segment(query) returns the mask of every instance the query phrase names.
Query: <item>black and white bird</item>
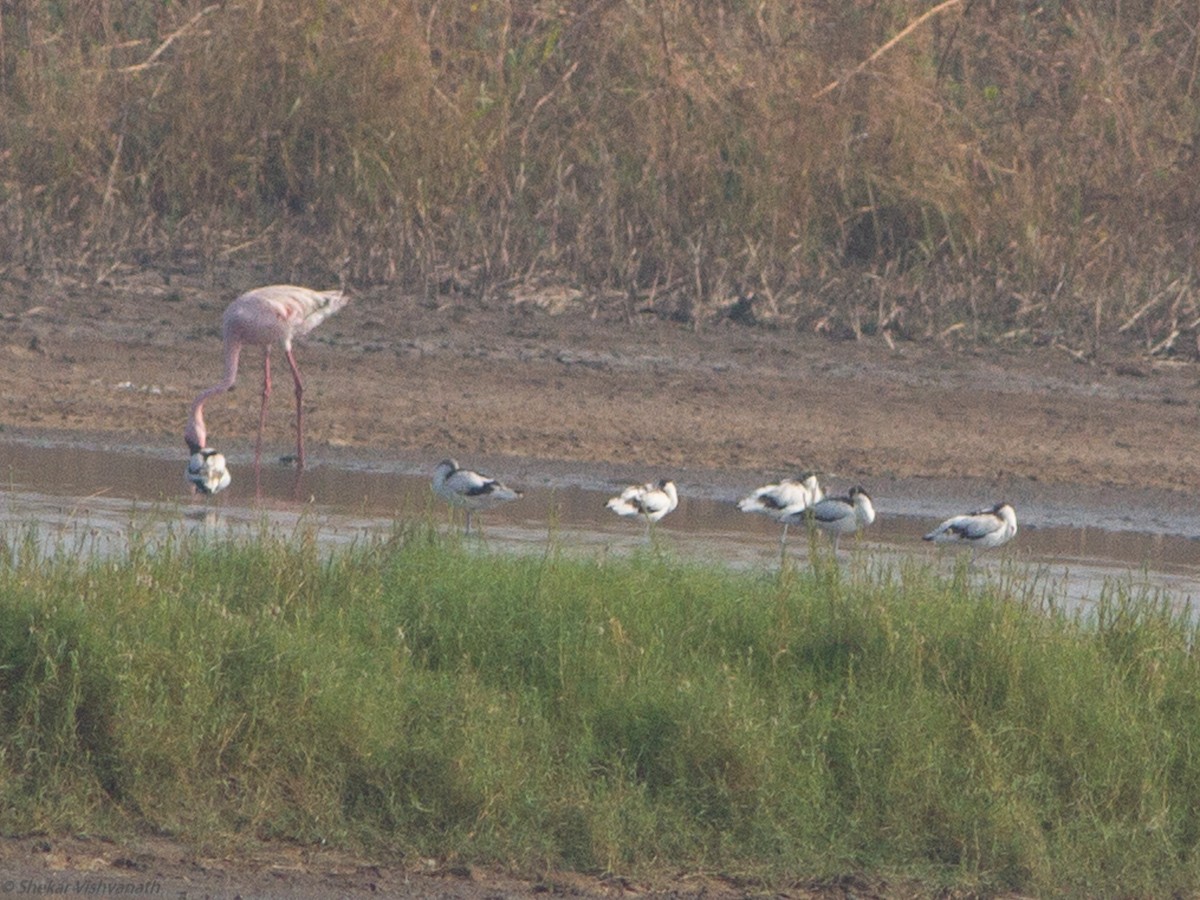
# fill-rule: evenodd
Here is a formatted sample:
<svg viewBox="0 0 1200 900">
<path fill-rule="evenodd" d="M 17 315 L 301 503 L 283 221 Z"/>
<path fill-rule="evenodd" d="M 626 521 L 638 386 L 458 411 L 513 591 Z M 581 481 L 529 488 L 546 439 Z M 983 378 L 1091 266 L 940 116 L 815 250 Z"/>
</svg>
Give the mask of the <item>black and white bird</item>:
<svg viewBox="0 0 1200 900">
<path fill-rule="evenodd" d="M 972 547 L 973 556 L 979 551 L 998 547 L 1008 542 L 1016 535 L 1018 527 L 1014 508 L 1008 502 L 1001 502 L 990 508 L 967 514 L 954 516 L 944 521 L 924 536 L 924 540 L 939 544 L 953 544 Z"/>
<path fill-rule="evenodd" d="M 764 485 L 737 502 L 738 509 L 744 512 L 762 514 L 784 524 L 780 543 L 781 551 L 785 545 L 789 522 L 784 518 L 793 513 L 800 512 L 823 499 L 823 492 L 815 473 L 806 472 L 793 479 L 784 479 L 777 483 Z"/>
<path fill-rule="evenodd" d="M 657 522 L 678 506 L 678 494 L 674 482 L 669 479 L 662 479 L 656 482 L 628 486 L 617 496 L 610 498 L 605 505 L 622 517 L 639 517 L 646 522 L 648 536 L 651 523 Z"/>
<path fill-rule="evenodd" d="M 186 478 L 198 492 L 207 495 L 213 495 L 227 488 L 231 482 L 231 476 L 224 455 L 212 448 L 204 447 L 192 454 L 186 471 Z"/>
<path fill-rule="evenodd" d="M 490 477 L 471 470 L 461 468 L 455 459 L 448 458 L 437 464 L 432 481 L 432 490 L 452 505 L 464 508 L 466 512 L 466 532 L 470 533 L 472 513 L 492 508 L 503 503 L 521 498 L 523 494 Z"/>
<path fill-rule="evenodd" d="M 841 535 L 856 532 L 859 528 L 868 526 L 875 521 L 876 514 L 871 498 L 861 486 L 855 486 L 844 496 L 824 498 L 806 509 L 787 514 L 779 520 L 787 524 L 811 523 L 832 537 L 834 542 L 834 552 L 837 553 Z"/>
</svg>

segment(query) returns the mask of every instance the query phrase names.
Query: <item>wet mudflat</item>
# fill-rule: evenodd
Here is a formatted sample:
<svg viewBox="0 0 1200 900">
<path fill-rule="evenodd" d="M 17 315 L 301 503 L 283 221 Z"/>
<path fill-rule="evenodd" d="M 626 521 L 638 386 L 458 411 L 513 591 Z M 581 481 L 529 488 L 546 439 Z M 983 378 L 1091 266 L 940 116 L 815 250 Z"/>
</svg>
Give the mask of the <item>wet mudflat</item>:
<svg viewBox="0 0 1200 900">
<path fill-rule="evenodd" d="M 681 505 L 656 530 L 678 554 L 767 568 L 778 564 L 777 526 L 733 509 L 733 501 L 761 483 L 805 469 L 819 469 L 829 493 L 863 484 L 881 513 L 858 546 L 880 559 L 932 552 L 918 536 L 946 516 L 1008 500 L 1017 510 L 1021 529 L 1014 543 L 986 561 L 1011 560 L 1046 575 L 1069 572 L 1072 588 L 1117 576 L 1166 585 L 1183 598 L 1194 595 L 1200 561 L 1200 512 L 1193 500 L 1200 469 L 1194 438 L 1200 423 L 1195 360 L 1147 360 L 1111 352 L 1085 366 L 1051 347 L 836 341 L 787 330 L 741 328 L 724 321 L 699 330 L 651 317 L 633 323 L 605 307 L 583 304 L 553 313 L 541 306 L 399 296 L 382 288 L 365 290 L 299 351 L 308 386 L 305 403 L 310 465 L 301 477 L 272 461 L 255 492 L 250 464 L 258 404 L 258 356 L 251 354 L 238 387 L 207 408 L 212 443 L 230 459 L 234 486 L 210 504 L 186 494 L 181 436 L 191 398 L 220 377 L 220 313 L 245 283 L 218 287 L 197 277 L 143 272 L 100 285 L 60 281 L 12 295 L 0 348 L 0 473 L 5 485 L 2 519 L 94 535 L 155 517 L 156 527 L 315 523 L 328 543 L 391 527 L 399 516 L 449 517 L 431 495 L 427 479 L 438 459 L 451 454 L 526 491 L 525 500 L 483 516 L 488 543 L 542 547 L 551 533 L 562 546 L 622 551 L 644 541 L 641 527 L 608 514 L 602 501 L 623 484 L 671 476 L 680 487 Z M 275 456 L 294 447 L 287 390 L 272 402 L 265 440 Z M 801 534 L 789 547 L 800 562 L 808 552 Z"/>
<path fill-rule="evenodd" d="M 0 464 L 4 485 L 0 524 L 11 533 L 33 524 L 45 549 L 79 553 L 120 552 L 132 532 L 148 537 L 199 530 L 215 536 L 256 532 L 266 527 L 284 535 L 302 529 L 330 548 L 387 534 L 399 521 L 425 517 L 444 528 L 460 528 L 463 520 L 431 493 L 428 474 L 436 460 L 417 457 L 382 460 L 368 454 L 338 453 L 301 473 L 272 459 L 264 462 L 256 489 L 250 448 L 234 448 L 229 454 L 234 486 L 214 499 L 193 495 L 183 479 L 183 453 L 135 446 L 99 448 L 79 443 L 20 439 L 0 441 Z M 614 465 L 577 465 L 512 458 L 488 460 L 484 469 L 525 492 L 523 499 L 483 514 L 481 544 L 493 550 L 537 551 L 550 544 L 584 554 L 632 552 L 646 543 L 645 528 L 606 511 L 603 501 L 626 482 L 670 475 L 679 483 L 680 507 L 655 527 L 656 540 L 684 559 L 722 560 L 735 567 L 771 570 L 779 566 L 779 526 L 761 517 L 738 512 L 733 502 L 760 482 L 753 473 L 682 470 L 647 472 Z M 1005 560 L 1038 581 L 1039 590 L 1073 604 L 1097 598 L 1107 583 L 1166 594 L 1180 606 L 1200 598 L 1200 517 L 1173 493 L 1077 488 L 1014 482 L 1003 486 L 1020 517 L 1020 533 L 1009 547 L 981 557 L 980 572 L 994 571 Z M 967 481 L 876 479 L 868 485 L 880 517 L 843 555 L 887 563 L 912 555 L 925 559 L 939 558 L 919 537 L 942 517 L 994 502 L 997 488 Z M 793 563 L 804 564 L 810 551 L 806 533 L 793 527 L 786 551 Z M 843 491 L 851 485 L 830 479 L 826 490 Z M 941 553 L 942 565 L 951 565 L 951 554 Z"/>
</svg>

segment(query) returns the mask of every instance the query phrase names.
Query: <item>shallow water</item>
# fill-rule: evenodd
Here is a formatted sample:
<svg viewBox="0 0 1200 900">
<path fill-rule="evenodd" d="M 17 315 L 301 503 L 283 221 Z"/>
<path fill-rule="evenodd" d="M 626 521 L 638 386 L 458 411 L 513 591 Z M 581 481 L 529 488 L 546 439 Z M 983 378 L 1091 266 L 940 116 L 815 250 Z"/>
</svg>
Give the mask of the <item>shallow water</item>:
<svg viewBox="0 0 1200 900">
<path fill-rule="evenodd" d="M 401 518 L 430 515 L 435 522 L 461 527 L 461 512 L 452 512 L 431 494 L 428 474 L 436 460 L 382 460 L 335 453 L 336 463 L 322 462 L 301 473 L 275 462 L 265 463 L 256 493 L 249 450 L 228 453 L 235 484 L 215 499 L 193 496 L 182 475 L 186 462 L 182 453 L 133 447 L 96 447 L 42 440 L 0 440 L 0 476 L 4 484 L 0 524 L 9 531 L 34 523 L 46 547 L 73 553 L 120 551 L 132 530 L 145 534 L 157 529 L 202 529 L 219 534 L 267 527 L 285 531 L 303 527 L 331 546 L 388 533 Z M 1085 490 L 1013 482 L 1004 486 L 1020 517 L 1020 533 L 1008 548 L 980 557 L 979 578 L 997 570 L 1002 560 L 1022 566 L 1071 605 L 1097 598 L 1106 583 L 1167 594 L 1178 605 L 1200 598 L 1200 522 L 1183 497 L 1145 492 Z M 584 553 L 625 553 L 645 545 L 646 531 L 640 523 L 616 518 L 603 504 L 624 482 L 659 476 L 611 467 L 573 468 L 567 464 L 508 460 L 484 469 L 525 490 L 525 498 L 482 515 L 484 539 L 492 547 L 539 549 L 549 542 Z M 778 567 L 780 527 L 762 517 L 740 513 L 732 501 L 763 481 L 737 473 L 677 473 L 681 506 L 655 527 L 655 537 L 683 558 L 723 560 L 736 567 Z M 894 561 L 908 554 L 940 558 L 919 536 L 947 515 L 995 502 L 994 486 L 926 480 L 904 483 L 883 481 L 870 487 L 880 516 L 857 543 L 843 540 L 843 556 Z M 793 527 L 786 552 L 800 563 L 809 555 L 807 535 Z M 831 479 L 826 489 L 841 490 L 851 485 Z M 940 562 L 949 568 L 953 557 L 943 552 Z"/>
</svg>

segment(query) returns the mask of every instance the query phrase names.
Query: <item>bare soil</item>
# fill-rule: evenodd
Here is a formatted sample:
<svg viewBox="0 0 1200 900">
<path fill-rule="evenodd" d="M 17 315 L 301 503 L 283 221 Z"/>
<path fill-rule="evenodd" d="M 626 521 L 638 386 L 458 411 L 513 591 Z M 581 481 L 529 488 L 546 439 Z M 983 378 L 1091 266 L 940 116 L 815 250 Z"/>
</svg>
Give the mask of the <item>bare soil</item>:
<svg viewBox="0 0 1200 900">
<path fill-rule="evenodd" d="M 931 476 L 994 479 L 1015 476 L 1069 484 L 1155 487 L 1189 492 L 1200 481 L 1198 369 L 1194 361 L 1154 361 L 1131 356 L 1082 365 L 1060 347 L 888 344 L 881 338 L 848 341 L 723 321 L 700 330 L 627 310 L 622 302 L 550 294 L 485 303 L 458 295 L 426 301 L 378 289 L 363 292 L 298 346 L 297 357 L 306 378 L 306 434 L 310 455 L 319 459 L 322 446 L 351 447 L 378 454 L 479 455 L 769 472 L 809 467 L 848 478 Z M 245 284 L 212 289 L 195 277 L 142 272 L 92 285 L 71 281 L 0 284 L 0 426 L 25 431 L 102 433 L 149 445 L 179 446 L 192 396 L 223 376 L 219 322 L 222 309 Z M 262 373 L 259 354 L 247 350 L 236 390 L 206 406 L 210 444 L 254 437 Z M 272 452 L 286 453 L 293 445 L 290 377 L 278 351 L 266 439 Z"/>
<path fill-rule="evenodd" d="M 890 343 L 880 338 L 846 341 L 724 320 L 700 329 L 629 310 L 622 302 L 563 291 L 505 297 L 486 303 L 461 294 L 422 300 L 383 289 L 356 292 L 351 304 L 297 347 L 306 382 L 306 434 L 310 459 L 343 447 L 381 456 L 527 457 L 568 462 L 643 465 L 654 474 L 670 466 L 770 474 L 810 467 L 848 479 L 938 477 L 1000 480 L 1024 478 L 1071 485 L 1192 492 L 1200 481 L 1197 363 L 1116 356 L 1085 364 L 1058 347 Z M 223 375 L 219 322 L 223 307 L 250 282 L 213 287 L 198 276 L 150 271 L 117 273 L 95 285 L 66 278 L 0 282 L 0 426 L 13 433 L 93 434 L 184 451 L 182 432 L 192 397 Z M 662 886 L 563 874 L 522 882 L 496 872 L 391 866 L 282 846 L 208 856 L 161 839 L 119 845 L 96 839 L 19 837 L 0 841 L 0 874 L 11 879 L 160 880 L 164 890 L 183 896 L 356 895 L 483 898 L 548 892 L 611 897 L 631 892 L 699 896 L 746 895 L 758 890 L 721 879 L 668 877 Z M 237 389 L 206 408 L 211 445 L 253 438 L 259 401 L 260 356 L 248 351 Z M 283 454 L 292 448 L 290 378 L 278 353 L 268 427 L 269 448 Z M 907 888 L 850 882 L 797 887 L 789 896 L 911 895 Z"/>
<path fill-rule="evenodd" d="M 410 867 L 366 861 L 337 851 L 264 844 L 223 851 L 198 850 L 159 836 L 120 842 L 86 836 L 52 837 L 0 838 L 0 897 L 31 895 L 80 896 L 137 895 L 180 898 L 293 897 L 308 900 L 330 897 L 404 898 L 408 900 L 497 900 L 543 896 L 573 897 L 585 900 L 637 897 L 719 900 L 772 896 L 803 900 L 913 898 L 927 895 L 918 885 L 886 883 L 855 876 L 793 884 L 782 891 L 725 876 L 666 874 L 658 878 L 636 881 L 619 876 L 547 871 L 536 877 L 518 878 L 505 872 L 426 860 Z"/>
</svg>

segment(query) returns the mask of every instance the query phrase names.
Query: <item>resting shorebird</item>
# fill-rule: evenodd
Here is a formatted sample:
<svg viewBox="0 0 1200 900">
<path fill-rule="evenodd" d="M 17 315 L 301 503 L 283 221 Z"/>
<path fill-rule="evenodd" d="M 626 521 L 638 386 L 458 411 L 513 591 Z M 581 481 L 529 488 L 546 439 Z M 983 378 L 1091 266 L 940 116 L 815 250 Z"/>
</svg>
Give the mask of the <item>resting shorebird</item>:
<svg viewBox="0 0 1200 900">
<path fill-rule="evenodd" d="M 215 449 L 206 447 L 198 450 L 191 456 L 186 473 L 186 478 L 198 492 L 207 495 L 213 495 L 228 487 L 231 482 L 231 476 L 228 470 L 224 456 Z"/>
<path fill-rule="evenodd" d="M 828 497 L 803 510 L 788 514 L 779 520 L 787 525 L 810 522 L 833 537 L 835 556 L 838 550 L 841 534 L 856 532 L 859 528 L 873 524 L 876 514 L 870 497 L 862 487 L 857 486 L 849 490 L 847 495 L 839 497 Z"/>
<path fill-rule="evenodd" d="M 783 479 L 779 483 L 766 485 L 757 489 L 739 501 L 737 505 L 740 511 L 764 514 L 777 521 L 782 523 L 783 527 L 780 543 L 781 551 L 785 545 L 789 522 L 784 518 L 792 513 L 799 512 L 820 501 L 824 496 L 815 473 L 807 472 L 794 479 Z"/>
<path fill-rule="evenodd" d="M 455 459 L 449 458 L 440 462 L 436 467 L 432 481 L 433 490 L 450 503 L 466 510 L 466 533 L 470 533 L 472 512 L 485 510 L 523 496 L 521 492 L 508 487 L 499 481 L 477 472 L 461 468 Z"/>
<path fill-rule="evenodd" d="M 645 522 L 649 539 L 651 523 L 656 522 L 675 509 L 678 504 L 678 494 L 673 480 L 661 479 L 660 481 L 626 487 L 619 495 L 608 500 L 605 506 L 623 517 L 641 517 Z"/>
<path fill-rule="evenodd" d="M 949 518 L 924 536 L 924 540 L 939 544 L 955 544 L 972 547 L 972 560 L 978 551 L 999 547 L 1013 538 L 1017 532 L 1017 522 L 1014 508 L 1008 502 L 1001 502 L 991 508 Z"/>
</svg>

